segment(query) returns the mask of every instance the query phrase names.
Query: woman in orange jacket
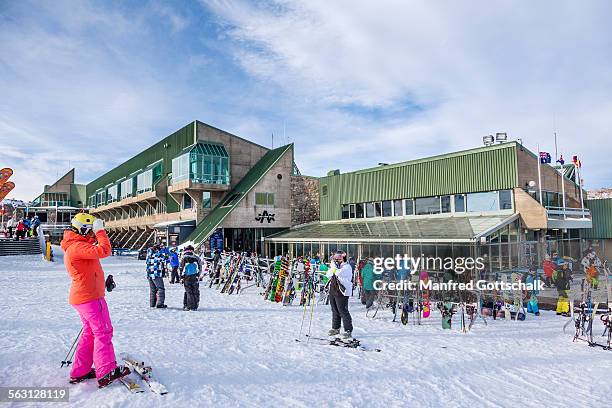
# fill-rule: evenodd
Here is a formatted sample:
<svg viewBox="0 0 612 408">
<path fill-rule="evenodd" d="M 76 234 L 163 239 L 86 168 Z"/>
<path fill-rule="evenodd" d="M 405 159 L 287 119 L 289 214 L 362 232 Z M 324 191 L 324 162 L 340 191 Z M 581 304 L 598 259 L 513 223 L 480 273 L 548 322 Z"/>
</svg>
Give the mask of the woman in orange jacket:
<svg viewBox="0 0 612 408">
<path fill-rule="evenodd" d="M 85 213 L 79 213 L 73 218 L 70 228 L 65 231 L 61 246 L 64 251 L 64 263 L 72 281 L 69 298 L 69 303 L 77 310 L 83 325 L 83 331 L 75 353 L 69 382 L 77 383 L 90 378 L 97 378 L 99 388 L 105 387 L 117 379 L 129 374 L 129 368 L 117 365 L 112 340 L 113 330 L 107 305 L 105 299 L 105 280 L 103 271 L 99 260 L 111 255 L 111 244 L 103 225 L 103 221 Z"/>
</svg>

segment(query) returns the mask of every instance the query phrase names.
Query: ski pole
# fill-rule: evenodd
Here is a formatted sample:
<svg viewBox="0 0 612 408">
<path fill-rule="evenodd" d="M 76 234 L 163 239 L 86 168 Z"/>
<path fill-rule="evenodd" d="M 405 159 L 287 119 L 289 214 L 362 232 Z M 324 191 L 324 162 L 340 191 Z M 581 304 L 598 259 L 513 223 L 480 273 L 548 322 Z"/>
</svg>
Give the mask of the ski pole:
<svg viewBox="0 0 612 408">
<path fill-rule="evenodd" d="M 72 344 L 65 358 L 61 363 L 61 368 L 63 368 L 65 364 L 68 368 L 72 362 L 72 359 L 76 351 L 76 346 L 79 339 L 82 333 L 83 329 L 83 327 L 81 327 L 81 328 L 75 339 Z"/>
</svg>

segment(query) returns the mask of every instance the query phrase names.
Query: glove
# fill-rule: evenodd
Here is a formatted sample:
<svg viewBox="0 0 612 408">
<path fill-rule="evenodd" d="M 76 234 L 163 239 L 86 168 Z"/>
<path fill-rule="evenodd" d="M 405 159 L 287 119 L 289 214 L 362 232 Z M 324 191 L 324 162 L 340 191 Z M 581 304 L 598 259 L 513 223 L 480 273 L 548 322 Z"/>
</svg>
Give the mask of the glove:
<svg viewBox="0 0 612 408">
<path fill-rule="evenodd" d="M 109 293 L 110 292 L 116 287 L 115 281 L 114 283 L 113 275 L 108 275 L 108 276 L 105 282 L 106 289 Z"/>
<path fill-rule="evenodd" d="M 104 222 L 102 219 L 96 218 L 93 223 L 93 227 L 92 228 L 94 232 L 95 233 L 96 233 L 101 230 L 104 230 Z"/>
</svg>

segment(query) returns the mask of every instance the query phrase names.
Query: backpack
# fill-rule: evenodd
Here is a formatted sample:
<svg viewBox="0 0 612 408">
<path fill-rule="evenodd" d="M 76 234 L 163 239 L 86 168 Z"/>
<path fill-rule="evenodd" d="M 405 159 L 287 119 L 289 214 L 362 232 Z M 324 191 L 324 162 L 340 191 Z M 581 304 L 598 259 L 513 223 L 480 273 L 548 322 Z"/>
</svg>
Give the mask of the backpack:
<svg viewBox="0 0 612 408">
<path fill-rule="evenodd" d="M 189 276 L 196 275 L 198 272 L 197 264 L 195 262 L 191 261 L 192 262 L 188 262 L 185 267 L 184 274 L 185 276 Z"/>
</svg>

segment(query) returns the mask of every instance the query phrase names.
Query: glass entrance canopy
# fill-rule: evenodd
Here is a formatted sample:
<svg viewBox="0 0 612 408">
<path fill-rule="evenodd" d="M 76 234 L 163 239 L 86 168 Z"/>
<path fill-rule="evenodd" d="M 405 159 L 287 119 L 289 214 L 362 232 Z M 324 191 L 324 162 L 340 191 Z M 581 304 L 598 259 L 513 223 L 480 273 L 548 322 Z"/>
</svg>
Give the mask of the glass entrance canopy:
<svg viewBox="0 0 612 408">
<path fill-rule="evenodd" d="M 186 152 L 173 159 L 172 164 L 172 182 L 174 183 L 188 179 L 195 183 L 208 184 L 215 184 L 230 185 L 229 156 L 223 145 L 211 143 L 199 143 L 188 148 Z"/>
</svg>

